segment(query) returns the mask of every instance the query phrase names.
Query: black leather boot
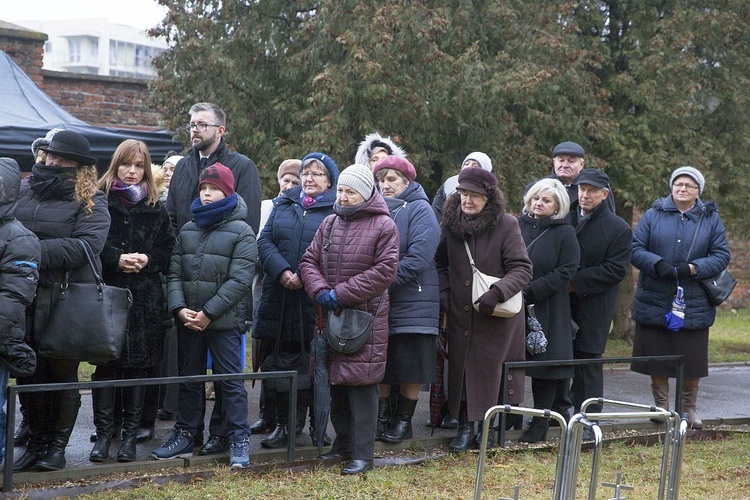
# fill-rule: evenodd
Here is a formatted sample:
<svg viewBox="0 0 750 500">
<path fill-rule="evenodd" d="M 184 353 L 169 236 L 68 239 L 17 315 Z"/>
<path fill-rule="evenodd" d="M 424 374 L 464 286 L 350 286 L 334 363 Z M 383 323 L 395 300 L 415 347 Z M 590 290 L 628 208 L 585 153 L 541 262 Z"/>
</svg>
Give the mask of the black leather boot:
<svg viewBox="0 0 750 500">
<path fill-rule="evenodd" d="M 458 419 L 459 423 L 457 434 L 450 444 L 449 447 L 452 452 L 459 453 L 466 451 L 472 444 L 474 436 L 474 422 L 468 421 L 466 408 L 463 405 L 459 411 Z"/>
<path fill-rule="evenodd" d="M 122 392 L 123 400 L 123 419 L 122 442 L 117 454 L 117 462 L 131 462 L 136 460 L 136 448 L 137 436 L 140 426 L 141 416 L 145 391 L 143 386 L 132 386 L 130 387 L 124 387 Z"/>
<path fill-rule="evenodd" d="M 391 413 L 390 402 L 390 396 L 385 397 L 380 397 L 378 403 L 378 411 L 377 426 L 375 440 L 377 441 L 381 440 L 384 432 L 390 428 L 390 417 Z"/>
<path fill-rule="evenodd" d="M 493 420 L 490 424 L 487 439 L 487 449 L 494 447 L 496 442 L 495 435 L 496 437 L 495 431 L 497 428 L 494 417 L 493 416 Z M 480 449 L 481 443 L 483 436 L 484 422 L 483 420 L 478 422 L 477 429 L 473 442 L 473 447 L 476 449 Z"/>
<path fill-rule="evenodd" d="M 50 393 L 45 393 L 31 394 L 27 393 L 29 397 L 25 398 L 25 406 L 27 406 L 29 433 L 26 449 L 23 455 L 16 460 L 13 465 L 13 472 L 23 472 L 33 469 L 36 464 L 44 455 L 47 445 L 46 412 L 45 399 Z"/>
<path fill-rule="evenodd" d="M 63 395 L 60 398 L 60 404 L 58 420 L 51 438 L 51 442 L 43 458 L 36 463 L 35 470 L 48 471 L 52 471 L 64 468 L 66 464 L 65 453 L 65 448 L 67 445 L 75 424 L 80 406 L 80 394 L 75 396 Z"/>
<path fill-rule="evenodd" d="M 96 435 L 95 444 L 90 453 L 89 460 L 93 462 L 105 462 L 108 458 L 111 441 L 114 429 L 115 396 L 116 392 L 114 388 L 110 387 L 106 388 L 92 389 L 92 400 L 94 419 L 94 423 L 96 427 Z M 101 380 L 93 377 L 94 380 Z"/>
<path fill-rule="evenodd" d="M 261 447 L 272 449 L 281 448 L 286 446 L 288 437 L 287 430 L 287 424 L 289 420 L 289 413 L 288 404 L 284 397 L 279 397 L 276 402 L 277 416 L 276 420 L 277 422 L 273 431 L 265 438 L 261 442 Z"/>
<path fill-rule="evenodd" d="M 397 409 L 393 423 L 389 429 L 382 434 L 382 441 L 390 443 L 399 443 L 406 439 L 411 439 L 413 435 L 412 426 L 412 420 L 417 404 L 417 400 L 413 400 L 400 396 Z"/>
<path fill-rule="evenodd" d="M 251 434 L 266 434 L 270 432 L 275 428 L 276 420 L 276 391 L 268 389 L 265 379 L 261 384 L 261 391 L 259 403 L 260 407 L 258 418 L 255 422 L 250 425 Z"/>
<path fill-rule="evenodd" d="M 530 443 L 537 443 L 545 440 L 547 432 L 549 428 L 549 420 L 541 417 L 533 417 L 528 430 L 520 437 L 519 442 Z"/>
</svg>

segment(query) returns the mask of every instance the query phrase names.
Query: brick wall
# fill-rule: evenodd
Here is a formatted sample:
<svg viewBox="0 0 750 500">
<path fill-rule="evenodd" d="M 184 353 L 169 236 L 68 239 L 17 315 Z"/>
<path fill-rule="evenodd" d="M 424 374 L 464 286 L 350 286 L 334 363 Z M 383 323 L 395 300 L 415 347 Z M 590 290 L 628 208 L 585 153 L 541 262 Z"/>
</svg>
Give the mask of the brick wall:
<svg viewBox="0 0 750 500">
<path fill-rule="evenodd" d="M 46 93 L 50 97 L 67 111 L 92 125 L 148 130 L 159 129 L 159 112 L 149 108 L 145 102 L 149 91 L 146 81 L 133 79 L 103 76 L 79 74 L 42 70 L 43 84 L 40 86 Z"/>
<path fill-rule="evenodd" d="M 43 78 L 42 74 L 43 52 L 44 43 L 48 38 L 46 34 L 30 31 L 11 24 L 0 21 L 0 49 L 8 54 L 38 86 L 42 86 Z"/>
</svg>

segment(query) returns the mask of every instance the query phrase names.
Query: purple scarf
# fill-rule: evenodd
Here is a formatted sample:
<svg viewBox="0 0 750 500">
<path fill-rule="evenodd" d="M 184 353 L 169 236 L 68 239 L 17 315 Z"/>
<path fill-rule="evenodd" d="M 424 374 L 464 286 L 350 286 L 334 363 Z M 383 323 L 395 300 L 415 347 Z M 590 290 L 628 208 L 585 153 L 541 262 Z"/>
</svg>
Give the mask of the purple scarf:
<svg viewBox="0 0 750 500">
<path fill-rule="evenodd" d="M 131 208 L 146 197 L 147 191 L 145 184 L 127 185 L 118 179 L 113 179 L 110 186 L 110 193 L 113 193 L 118 196 L 122 204 L 127 208 Z"/>
</svg>

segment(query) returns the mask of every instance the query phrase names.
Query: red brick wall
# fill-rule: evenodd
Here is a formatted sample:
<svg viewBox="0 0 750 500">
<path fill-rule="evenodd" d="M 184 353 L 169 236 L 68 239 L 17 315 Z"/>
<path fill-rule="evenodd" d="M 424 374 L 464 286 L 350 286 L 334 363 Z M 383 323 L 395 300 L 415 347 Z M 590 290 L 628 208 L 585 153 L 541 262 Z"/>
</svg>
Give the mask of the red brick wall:
<svg viewBox="0 0 750 500">
<path fill-rule="evenodd" d="M 67 111 L 79 118 L 93 125 L 148 130 L 159 129 L 159 112 L 148 108 L 145 102 L 149 91 L 146 81 L 141 80 L 103 76 L 86 75 L 42 70 L 44 79 L 41 88 L 55 101 Z"/>
<path fill-rule="evenodd" d="M 48 37 L 44 34 L 25 30 L 23 31 L 13 29 L 13 25 L 5 24 L 0 20 L 0 49 L 7 53 L 38 86 L 41 86 L 43 78 L 42 74 L 43 52 L 44 43 Z"/>
</svg>

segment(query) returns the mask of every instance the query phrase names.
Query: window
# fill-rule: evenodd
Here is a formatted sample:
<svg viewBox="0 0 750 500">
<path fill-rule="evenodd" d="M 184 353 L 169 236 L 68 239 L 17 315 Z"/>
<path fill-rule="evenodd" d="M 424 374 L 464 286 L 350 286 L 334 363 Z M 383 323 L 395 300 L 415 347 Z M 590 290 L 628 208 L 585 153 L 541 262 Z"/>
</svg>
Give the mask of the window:
<svg viewBox="0 0 750 500">
<path fill-rule="evenodd" d="M 68 61 L 71 63 L 79 63 L 81 59 L 81 53 L 80 40 L 76 39 L 68 39 Z"/>
</svg>

